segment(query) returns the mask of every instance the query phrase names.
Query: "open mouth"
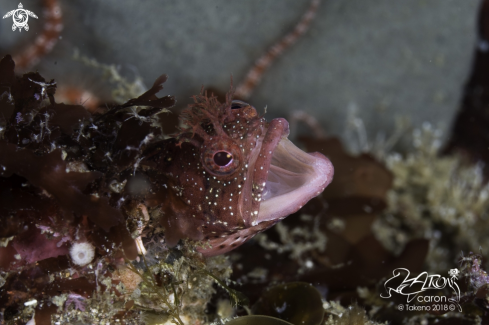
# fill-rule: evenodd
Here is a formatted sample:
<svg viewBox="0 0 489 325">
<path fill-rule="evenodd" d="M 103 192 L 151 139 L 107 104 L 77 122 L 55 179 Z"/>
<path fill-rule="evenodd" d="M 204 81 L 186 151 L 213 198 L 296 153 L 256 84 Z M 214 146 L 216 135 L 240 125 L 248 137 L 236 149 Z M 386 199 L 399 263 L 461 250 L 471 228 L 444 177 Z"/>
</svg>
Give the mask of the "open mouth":
<svg viewBox="0 0 489 325">
<path fill-rule="evenodd" d="M 263 191 L 257 222 L 281 219 L 297 211 L 306 203 L 311 199 L 321 193 L 332 180 L 334 172 L 333 166 L 329 159 L 319 153 L 307 153 L 296 147 L 291 141 L 284 137 L 280 141 L 274 150 L 264 190 Z"/>
<path fill-rule="evenodd" d="M 251 238 L 257 233 L 266 229 L 287 216 L 297 211 L 311 199 L 321 193 L 332 180 L 334 172 L 333 166 L 329 159 L 319 153 L 307 153 L 298 148 L 284 136 L 275 142 L 268 144 L 266 151 L 273 150 L 271 159 L 267 163 L 268 173 L 263 189 L 260 193 L 261 197 L 258 215 L 247 228 L 242 229 L 230 236 L 214 239 L 211 244 L 217 248 L 208 250 L 199 247 L 200 252 L 207 256 L 211 256 L 224 253 L 242 244 Z"/>
</svg>

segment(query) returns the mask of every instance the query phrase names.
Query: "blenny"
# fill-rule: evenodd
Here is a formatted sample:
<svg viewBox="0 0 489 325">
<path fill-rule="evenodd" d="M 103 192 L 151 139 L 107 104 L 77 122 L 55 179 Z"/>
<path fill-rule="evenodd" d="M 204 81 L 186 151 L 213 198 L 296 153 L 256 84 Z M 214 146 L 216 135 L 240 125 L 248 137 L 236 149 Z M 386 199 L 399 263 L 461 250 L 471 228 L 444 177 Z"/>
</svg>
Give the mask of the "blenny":
<svg viewBox="0 0 489 325">
<path fill-rule="evenodd" d="M 38 229 L 46 229 L 64 239 L 62 246 L 67 248 L 82 240 L 93 244 L 95 248 L 105 250 L 108 245 L 123 248 L 126 258 L 135 259 L 135 244 L 131 237 L 136 239 L 140 253 L 145 251 L 140 237 L 145 224 L 153 228 L 163 228 L 167 245 L 173 247 L 182 239 L 209 242 L 199 251 L 208 256 L 228 252 L 302 207 L 309 200 L 323 191 L 333 178 L 333 167 L 330 161 L 320 153 L 306 154 L 286 138 L 289 132 L 288 122 L 280 117 L 267 123 L 252 105 L 233 99 L 233 90 L 229 91 L 223 104 L 214 96 L 203 93 L 194 97 L 195 102 L 181 113 L 183 128 L 172 138 L 164 139 L 157 115 L 176 103 L 172 96 L 156 97 L 167 77 L 161 76 L 147 93 L 122 105 L 116 106 L 102 114 L 90 114 L 81 106 L 55 103 L 55 81 L 47 82 L 39 75 L 32 73 L 19 77 L 13 77 L 13 63 L 8 55 L 0 63 L 3 99 L 1 107 L 7 119 L 0 122 L 0 171 L 1 191 L 14 199 L 12 188 L 18 188 L 19 198 L 26 191 L 45 193 L 35 197 L 52 206 L 51 210 L 31 210 L 25 215 L 25 203 L 13 204 L 7 197 L 0 214 L 1 237 L 12 237 L 12 247 L 19 246 L 26 229 L 43 242 L 44 238 Z M 2 251 L 4 268 L 16 252 L 10 249 L 7 259 Z M 65 250 L 52 251 L 51 257 L 65 254 Z M 42 244 L 37 244 L 31 248 L 42 251 Z M 14 265 L 24 264 L 22 257 Z M 35 262 L 36 258 L 30 258 L 24 262 Z"/>
<path fill-rule="evenodd" d="M 169 245 L 175 245 L 180 238 L 209 241 L 212 248 L 199 248 L 204 255 L 222 254 L 244 243 L 256 234 L 270 227 L 282 219 L 300 209 L 307 201 L 321 193 L 333 178 L 333 167 L 328 158 L 318 153 L 305 153 L 288 140 L 289 128 L 288 122 L 280 117 L 267 123 L 254 107 L 242 101 L 232 100 L 233 90 L 227 94 L 225 103 L 220 103 L 215 97 L 204 94 L 194 97 L 195 103 L 181 113 L 181 120 L 185 126 L 175 138 L 158 143 L 147 149 L 140 166 L 155 186 L 146 201 L 150 207 L 161 206 L 163 210 L 162 224 L 166 230 L 165 236 Z"/>
<path fill-rule="evenodd" d="M 128 261 L 134 260 L 148 248 L 148 262 L 153 263 L 159 259 L 161 250 L 176 246 L 182 240 L 195 242 L 180 251 L 196 256 L 193 246 L 205 256 L 222 254 L 233 249 L 302 207 L 307 201 L 320 193 L 333 179 L 333 166 L 327 158 L 318 153 L 308 154 L 294 146 L 287 138 L 289 130 L 287 121 L 281 118 L 266 122 L 251 105 L 233 99 L 233 90 L 229 91 L 223 103 L 205 93 L 194 97 L 195 102 L 181 113 L 182 127 L 174 137 L 166 138 L 163 132 L 160 115 L 176 104 L 172 96 L 156 97 L 167 77 L 160 76 L 146 93 L 121 105 L 114 106 L 101 113 L 91 113 L 80 105 L 64 105 L 56 102 L 56 81 L 46 81 L 38 72 L 15 76 L 13 59 L 6 55 L 0 62 L 0 277 L 7 280 L 0 289 L 0 305 L 12 311 L 18 310 L 27 302 L 37 301 L 36 321 L 55 312 L 56 308 L 45 304 L 58 294 L 76 294 L 88 299 L 99 286 L 101 276 L 111 278 L 115 269 L 123 269 Z M 0 307 L 0 323 L 4 312 Z"/>
</svg>

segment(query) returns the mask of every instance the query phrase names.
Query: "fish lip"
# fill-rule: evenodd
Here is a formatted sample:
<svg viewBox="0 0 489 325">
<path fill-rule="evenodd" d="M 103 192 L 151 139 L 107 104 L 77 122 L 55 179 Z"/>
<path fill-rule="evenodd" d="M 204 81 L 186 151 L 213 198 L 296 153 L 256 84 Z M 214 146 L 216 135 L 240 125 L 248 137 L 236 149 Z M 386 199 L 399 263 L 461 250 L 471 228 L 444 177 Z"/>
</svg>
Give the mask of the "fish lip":
<svg viewBox="0 0 489 325">
<path fill-rule="evenodd" d="M 287 137 L 289 133 L 289 125 L 286 119 L 280 118 L 275 118 L 267 124 L 266 133 L 257 141 L 257 145 L 250 161 L 250 166 L 253 166 L 249 170 L 247 190 L 241 198 L 241 203 L 249 203 L 247 204 L 241 204 L 245 213 L 240 212 L 245 218 L 243 219 L 246 228 L 255 226 L 259 223 L 258 219 L 261 201 L 261 196 L 266 186 L 268 175 L 273 158 L 273 154 L 281 140 Z"/>
<path fill-rule="evenodd" d="M 275 220 L 277 222 L 289 215 L 296 212 L 311 199 L 318 195 L 331 183 L 334 173 L 334 168 L 330 160 L 320 153 L 307 153 L 298 148 L 287 138 L 283 137 L 274 149 L 266 183 L 262 198 L 256 223 Z M 276 192 L 276 196 L 272 193 L 266 193 L 267 190 Z"/>
</svg>

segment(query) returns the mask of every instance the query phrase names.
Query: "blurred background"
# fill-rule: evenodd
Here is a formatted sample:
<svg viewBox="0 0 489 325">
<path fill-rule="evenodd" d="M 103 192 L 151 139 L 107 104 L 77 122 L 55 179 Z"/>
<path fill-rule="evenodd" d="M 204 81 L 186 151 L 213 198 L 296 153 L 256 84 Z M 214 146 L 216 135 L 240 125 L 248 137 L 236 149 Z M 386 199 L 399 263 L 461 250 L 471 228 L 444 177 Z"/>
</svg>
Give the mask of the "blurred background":
<svg viewBox="0 0 489 325">
<path fill-rule="evenodd" d="M 373 138 L 379 131 L 392 134 L 396 117 L 408 116 L 415 127 L 426 121 L 449 127 L 459 104 L 462 88 L 468 76 L 476 40 L 476 22 L 479 0 L 418 0 L 408 1 L 370 0 L 323 0 L 309 31 L 267 71 L 249 101 L 260 110 L 267 106 L 267 117 L 287 116 L 293 111 L 303 111 L 318 119 L 328 134 L 343 134 L 348 114 L 355 111 L 364 122 L 369 136 Z M 203 85 L 226 92 L 232 75 L 235 83 L 241 81 L 256 59 L 282 36 L 293 28 L 309 5 L 309 1 L 284 0 L 280 1 L 260 0 L 235 1 L 211 0 L 120 1 L 71 0 L 59 2 L 64 28 L 54 49 L 31 68 L 37 70 L 46 78 L 88 90 L 102 98 L 110 98 L 111 85 L 102 79 L 100 71 L 73 60 L 74 51 L 105 64 L 115 64 L 122 75 L 132 80 L 139 75 L 148 87 L 162 72 L 170 75 L 163 92 L 176 96 L 180 109 L 190 102 L 190 96 L 198 93 Z M 24 8 L 35 12 L 40 19 L 29 18 L 30 31 L 12 32 L 12 18 L 0 20 L 0 54 L 18 54 L 31 44 L 43 29 L 42 1 L 23 0 Z M 1 16 L 18 6 L 18 0 L 0 0 Z"/>
</svg>

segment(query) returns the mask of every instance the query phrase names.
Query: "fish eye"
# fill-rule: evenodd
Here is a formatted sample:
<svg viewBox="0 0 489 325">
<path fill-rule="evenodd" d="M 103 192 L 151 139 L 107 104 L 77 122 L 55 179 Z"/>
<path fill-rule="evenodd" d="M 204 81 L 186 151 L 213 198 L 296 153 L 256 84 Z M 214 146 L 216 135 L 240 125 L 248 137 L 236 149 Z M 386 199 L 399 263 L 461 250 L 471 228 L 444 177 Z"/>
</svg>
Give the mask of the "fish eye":
<svg viewBox="0 0 489 325">
<path fill-rule="evenodd" d="M 240 109 L 244 107 L 248 106 L 250 105 L 242 101 L 237 100 L 233 100 L 231 104 L 231 109 Z"/>
<path fill-rule="evenodd" d="M 241 153 L 238 146 L 230 140 L 221 139 L 221 141 L 208 144 L 204 144 L 202 158 L 202 163 L 206 170 L 210 173 L 217 176 L 225 176 L 230 175 L 237 170 L 242 160 Z"/>
<path fill-rule="evenodd" d="M 217 166 L 224 167 L 229 165 L 233 160 L 233 156 L 230 152 L 224 151 L 217 151 L 214 155 L 213 159 Z"/>
</svg>

